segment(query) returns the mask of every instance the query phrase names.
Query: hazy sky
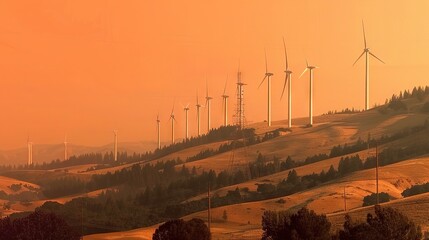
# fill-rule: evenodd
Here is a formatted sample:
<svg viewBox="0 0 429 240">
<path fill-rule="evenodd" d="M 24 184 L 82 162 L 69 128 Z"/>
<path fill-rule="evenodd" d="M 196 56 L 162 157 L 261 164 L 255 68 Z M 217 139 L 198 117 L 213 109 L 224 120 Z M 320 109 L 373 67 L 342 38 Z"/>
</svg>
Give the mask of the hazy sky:
<svg viewBox="0 0 429 240">
<path fill-rule="evenodd" d="M 25 147 L 28 133 L 34 143 L 61 143 L 66 132 L 71 143 L 87 145 L 100 145 L 112 142 L 114 129 L 119 130 L 119 141 L 156 141 L 156 116 L 158 112 L 162 121 L 162 139 L 168 142 L 170 133 L 169 115 L 174 102 L 177 122 L 176 137 L 184 137 L 184 116 L 181 104 L 191 103 L 190 120 L 190 133 L 195 134 L 196 112 L 194 108 L 197 88 L 202 102 L 207 78 L 212 98 L 213 128 L 221 123 L 221 96 L 225 82 L 228 78 L 227 92 L 230 96 L 229 115 L 233 115 L 236 73 L 240 59 L 243 79 L 247 84 L 245 92 L 247 122 L 257 122 L 266 119 L 266 84 L 257 88 L 264 75 L 264 47 L 267 52 L 269 68 L 274 74 L 272 81 L 273 121 L 287 118 L 287 98 L 279 101 L 284 77 L 284 62 L 282 36 L 286 38 L 293 81 L 293 116 L 306 116 L 308 112 L 308 75 L 298 78 L 305 66 L 305 59 L 321 68 L 315 71 L 314 88 L 314 113 L 321 114 L 331 110 L 355 107 L 360 109 L 364 107 L 364 60 L 352 65 L 363 49 L 361 19 L 365 21 L 368 45 L 386 64 L 371 60 L 370 105 L 381 103 L 393 93 L 419 85 L 428 85 L 426 70 L 429 66 L 429 14 L 429 1 L 356 0 L 274 1 L 225 0 L 209 1 L 157 1 L 135 0 L 120 1 L 96 0 L 67 0 L 15 1 L 0 1 L 0 106 L 1 110 L 0 149 Z M 206 116 L 204 112 L 202 130 L 206 130 Z"/>
</svg>

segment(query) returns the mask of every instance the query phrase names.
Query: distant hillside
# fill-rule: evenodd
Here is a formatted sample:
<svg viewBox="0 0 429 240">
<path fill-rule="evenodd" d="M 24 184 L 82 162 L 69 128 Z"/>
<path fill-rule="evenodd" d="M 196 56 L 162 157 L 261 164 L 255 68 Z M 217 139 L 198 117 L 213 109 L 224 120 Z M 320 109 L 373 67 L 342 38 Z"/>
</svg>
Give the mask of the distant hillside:
<svg viewBox="0 0 429 240">
<path fill-rule="evenodd" d="M 50 162 L 57 159 L 63 160 L 64 156 L 64 144 L 33 144 L 33 162 L 36 163 Z M 12 165 L 27 164 L 27 148 L 21 148 L 17 149 L 0 151 L 0 165 Z M 156 142 L 118 142 L 118 152 L 137 153 L 143 153 L 147 151 L 150 151 L 156 148 Z M 90 153 L 98 153 L 113 152 L 113 144 L 114 143 L 95 147 L 69 144 L 68 149 L 68 156 L 76 155 L 80 155 Z"/>
</svg>

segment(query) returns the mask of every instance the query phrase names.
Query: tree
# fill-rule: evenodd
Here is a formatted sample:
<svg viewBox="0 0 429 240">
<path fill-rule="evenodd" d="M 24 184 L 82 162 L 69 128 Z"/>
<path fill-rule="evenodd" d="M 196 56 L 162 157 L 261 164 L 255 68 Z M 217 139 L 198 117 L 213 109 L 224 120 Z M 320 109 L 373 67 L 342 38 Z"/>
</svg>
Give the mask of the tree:
<svg viewBox="0 0 429 240">
<path fill-rule="evenodd" d="M 76 240 L 80 239 L 79 234 L 72 229 L 63 219 L 52 213 L 48 213 L 41 211 L 36 211 L 25 217 L 12 220 L 8 217 L 0 220 L 0 239 L 16 240 L 21 239 L 43 239 L 48 240 L 65 239 Z"/>
<path fill-rule="evenodd" d="M 264 232 L 261 240 L 279 240 L 283 239 L 306 240 L 331 240 L 330 231 L 331 224 L 327 219 L 325 215 L 318 215 L 313 211 L 311 211 L 306 208 L 302 208 L 296 213 L 291 215 L 284 211 L 279 212 L 265 211 L 262 217 L 262 228 Z"/>
<path fill-rule="evenodd" d="M 292 215 L 290 219 L 291 223 L 292 233 L 298 237 L 297 239 L 310 239 L 325 240 L 323 239 L 329 240 L 331 239 L 330 235 L 330 231 L 331 223 L 327 219 L 325 215 L 317 215 L 314 211 L 310 210 L 310 211 L 306 208 L 301 208 L 297 213 Z"/>
<path fill-rule="evenodd" d="M 363 206 L 368 206 L 377 204 L 377 195 L 376 193 L 372 193 L 372 194 L 365 196 L 363 200 Z M 379 194 L 379 203 L 389 202 L 390 200 L 390 196 L 388 193 L 382 192 L 380 193 Z"/>
<path fill-rule="evenodd" d="M 184 220 L 180 219 L 176 219 L 174 220 L 170 220 L 163 224 L 157 229 L 153 235 L 153 240 L 186 240 L 188 239 L 186 235 L 185 229 L 186 223 Z"/>
<path fill-rule="evenodd" d="M 179 219 L 171 220 L 163 224 L 157 229 L 153 235 L 153 240 L 192 240 L 196 239 L 205 240 L 211 240 L 210 232 L 208 228 L 202 220 L 194 218 L 186 222 L 185 220 Z"/>
<path fill-rule="evenodd" d="M 299 183 L 299 177 L 296 171 L 294 170 L 296 169 L 291 169 L 293 170 L 289 171 L 287 179 L 287 182 L 294 185 Z"/>
<path fill-rule="evenodd" d="M 228 218 L 226 210 L 224 210 L 223 213 L 222 217 L 224 221 L 227 221 Z"/>
<path fill-rule="evenodd" d="M 344 229 L 339 232 L 340 240 L 360 240 L 364 239 L 375 240 L 417 240 L 422 238 L 422 234 L 420 226 L 416 226 L 414 222 L 410 221 L 407 217 L 398 211 L 390 207 L 382 208 L 379 206 L 375 206 L 375 217 L 371 214 L 367 214 L 367 223 L 353 223 L 350 216 L 346 215 L 346 220 L 344 224 Z"/>
</svg>

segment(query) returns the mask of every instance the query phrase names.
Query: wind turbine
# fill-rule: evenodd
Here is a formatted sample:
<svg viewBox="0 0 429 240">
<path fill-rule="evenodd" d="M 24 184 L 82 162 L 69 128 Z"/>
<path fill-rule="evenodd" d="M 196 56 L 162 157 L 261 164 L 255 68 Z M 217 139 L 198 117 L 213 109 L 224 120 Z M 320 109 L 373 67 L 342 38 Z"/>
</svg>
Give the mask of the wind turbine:
<svg viewBox="0 0 429 240">
<path fill-rule="evenodd" d="M 286 68 L 284 72 L 286 73 L 285 78 L 284 85 L 281 97 L 282 99 L 286 86 L 287 82 L 288 84 L 288 128 L 291 128 L 292 126 L 292 96 L 291 91 L 292 83 L 291 74 L 292 76 L 292 71 L 290 71 L 288 65 L 288 61 L 286 47 L 284 37 L 283 39 L 284 48 L 285 54 L 285 58 Z"/>
<path fill-rule="evenodd" d="M 369 108 L 369 55 L 371 55 L 378 60 L 384 64 L 386 63 L 373 54 L 367 46 L 364 24 L 363 20 L 362 19 L 362 23 L 364 42 L 364 49 L 362 53 L 354 63 L 353 66 L 355 65 L 360 58 L 364 55 L 365 55 L 365 110 L 368 110 Z"/>
<path fill-rule="evenodd" d="M 188 128 L 188 111 L 190 110 L 189 105 L 188 103 L 183 109 L 185 112 L 185 140 L 188 140 L 189 136 L 188 131 L 189 133 Z"/>
<path fill-rule="evenodd" d="M 228 124 L 228 97 L 230 96 L 226 95 L 226 91 L 227 81 L 225 83 L 224 92 L 223 90 L 223 95 L 221 96 L 223 99 L 223 103 L 224 119 L 224 126 L 227 126 Z"/>
<path fill-rule="evenodd" d="M 309 126 L 312 126 L 313 124 L 313 71 L 315 68 L 319 68 L 317 66 L 313 66 L 309 65 L 307 59 L 306 61 L 306 67 L 303 72 L 300 76 L 299 78 L 301 78 L 308 69 L 309 71 L 310 79 L 309 100 L 309 117 L 310 119 Z"/>
<path fill-rule="evenodd" d="M 198 92 L 197 90 L 197 95 L 196 99 L 197 101 L 196 105 L 197 115 L 197 133 L 199 137 L 200 135 L 200 109 L 202 106 L 203 105 L 199 104 Z"/>
<path fill-rule="evenodd" d="M 176 120 L 175 121 L 174 110 L 174 103 L 173 106 L 170 116 L 171 123 L 172 125 L 171 124 L 172 130 L 171 128 L 172 132 L 172 144 L 176 143 L 175 142 L 174 131 L 174 124 Z"/>
<path fill-rule="evenodd" d="M 67 135 L 65 135 L 64 144 L 64 160 L 65 162 L 68 158 L 68 151 L 67 147 L 68 149 Z"/>
<path fill-rule="evenodd" d="M 156 122 L 157 120 L 157 144 L 159 150 L 161 148 L 160 135 L 160 124 L 159 113 L 157 116 Z"/>
<path fill-rule="evenodd" d="M 30 138 L 28 136 L 27 143 L 28 159 L 28 166 L 31 166 L 33 163 L 33 142 L 30 142 Z"/>
<path fill-rule="evenodd" d="M 114 161 L 117 161 L 118 159 L 118 140 L 117 135 L 118 137 L 118 131 L 116 130 L 112 131 L 114 132 Z"/>
<path fill-rule="evenodd" d="M 268 92 L 268 116 L 267 118 L 268 126 L 271 126 L 271 78 L 273 75 L 273 73 L 268 72 L 268 68 L 267 61 L 266 50 L 265 52 L 265 60 L 266 70 L 265 75 L 263 79 L 258 87 L 259 88 L 265 80 L 266 79 L 267 79 L 268 87 L 267 86 Z"/>
<path fill-rule="evenodd" d="M 208 85 L 208 83 L 206 83 L 206 95 L 205 99 L 206 99 L 207 112 L 208 116 L 207 121 L 207 132 L 209 132 L 211 128 L 211 111 L 210 106 L 211 106 L 210 102 L 212 99 L 213 98 L 209 96 Z"/>
</svg>

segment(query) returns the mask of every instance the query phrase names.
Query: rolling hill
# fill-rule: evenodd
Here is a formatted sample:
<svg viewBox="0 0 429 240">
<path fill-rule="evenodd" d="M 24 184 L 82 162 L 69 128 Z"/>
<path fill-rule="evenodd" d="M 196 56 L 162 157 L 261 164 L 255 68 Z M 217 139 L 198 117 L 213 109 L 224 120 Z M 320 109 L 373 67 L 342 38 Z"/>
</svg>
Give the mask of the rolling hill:
<svg viewBox="0 0 429 240">
<path fill-rule="evenodd" d="M 190 162 L 185 160 L 207 150 L 215 151 L 225 144 L 231 143 L 231 138 L 192 146 L 153 159 L 117 164 L 105 164 L 101 167 L 97 164 L 85 164 L 46 170 L 12 170 L 5 172 L 5 184 L 1 189 L 10 190 L 9 186 L 14 182 L 37 183 L 41 178 L 53 180 L 66 177 L 72 177 L 86 182 L 98 176 L 125 174 L 137 165 L 141 167 L 181 159 L 175 166 L 176 172 L 186 167 L 189 171 L 195 167 L 197 175 L 213 170 L 217 173 L 224 172 L 233 173 L 238 170 L 249 171 L 249 163 L 254 163 L 259 156 L 263 156 L 266 165 L 277 158 L 283 161 L 289 156 L 299 165 L 293 168 L 299 176 L 328 171 L 332 165 L 336 169 L 342 158 L 358 155 L 362 159 L 373 156 L 376 150 L 374 146 L 329 157 L 335 147 L 355 144 L 360 140 L 366 141 L 369 135 L 381 142 L 377 149 L 379 152 L 390 149 L 403 149 L 416 144 L 427 141 L 429 114 L 421 109 L 429 99 L 426 95 L 425 99 L 408 98 L 401 100 L 401 108 L 391 107 L 390 103 L 367 111 L 354 113 L 329 114 L 315 117 L 313 127 L 306 126 L 306 118 L 293 119 L 293 129 L 286 129 L 287 121 L 276 121 L 270 128 L 263 123 L 257 123 L 247 126 L 254 129 L 257 137 L 261 138 L 268 133 L 279 131 L 279 136 L 242 147 L 235 148 Z M 340 229 L 344 218 L 344 202 L 343 191 L 346 190 L 346 199 L 348 212 L 357 219 L 363 219 L 368 212 L 372 211 L 372 207 L 362 207 L 363 197 L 375 192 L 375 174 L 373 168 L 364 168 L 288 195 L 271 197 L 244 202 L 227 204 L 212 209 L 212 224 L 213 239 L 261 239 L 261 215 L 266 210 L 283 210 L 294 211 L 305 206 L 319 213 L 326 214 L 333 225 L 334 229 Z M 429 182 L 429 153 L 413 155 L 392 164 L 380 167 L 380 192 L 387 192 L 393 199 L 389 202 L 382 205 L 396 207 L 425 229 L 429 229 L 429 214 L 417 210 L 427 207 L 429 195 L 425 194 L 406 198 L 402 197 L 401 192 L 413 185 Z M 214 189 L 212 193 L 220 198 L 237 189 L 256 192 L 260 184 L 271 184 L 276 185 L 286 179 L 291 169 L 287 169 L 256 178 Z M 5 215 L 16 212 L 33 210 L 47 201 L 55 201 L 63 204 L 79 197 L 96 197 L 108 188 L 99 188 L 87 193 L 74 194 L 50 199 L 43 197 L 30 203 L 12 203 L 9 210 L 2 213 Z M 132 230 L 90 235 L 84 239 L 150 239 L 158 224 L 151 226 Z M 45 147 L 40 153 L 48 156 L 61 155 L 62 145 Z M 191 194 L 187 192 L 187 198 L 180 203 L 186 203 L 199 200 L 205 201 L 206 194 L 200 192 Z M 142 152 L 143 146 L 136 144 L 123 144 L 119 151 Z M 198 211 L 182 217 L 188 219 L 196 217 L 207 221 L 207 211 Z M 109 151 L 110 145 L 93 149 L 83 147 L 79 150 L 83 153 Z M 314 162 L 305 162 L 306 158 L 325 153 L 326 156 Z M 120 185 L 107 185 L 113 189 L 132 186 L 136 183 L 127 182 Z M 9 154 L 10 158 L 25 154 L 25 149 L 20 149 L 21 153 Z M 35 189 L 43 189 L 43 187 L 33 183 Z M 135 194 L 143 189 L 130 189 Z M 164 213 L 159 209 L 152 209 L 159 214 Z M 228 216 L 226 221 L 222 216 L 225 211 Z M 155 170 L 161 173 L 166 168 Z M 76 145 L 72 149 L 80 149 Z M 95 170 L 87 170 L 93 166 Z"/>
</svg>

